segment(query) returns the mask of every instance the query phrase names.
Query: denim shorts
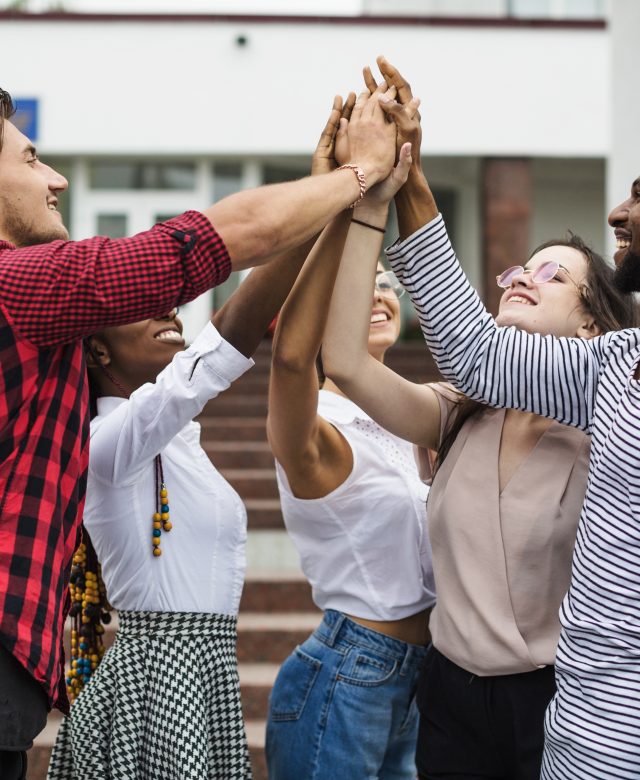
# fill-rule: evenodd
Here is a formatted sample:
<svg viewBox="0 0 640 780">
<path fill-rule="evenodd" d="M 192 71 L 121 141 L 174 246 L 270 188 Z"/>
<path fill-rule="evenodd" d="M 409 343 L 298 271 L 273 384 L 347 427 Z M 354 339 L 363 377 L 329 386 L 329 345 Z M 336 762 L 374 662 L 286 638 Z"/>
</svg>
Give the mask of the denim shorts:
<svg viewBox="0 0 640 780">
<path fill-rule="evenodd" d="M 281 667 L 270 697 L 266 744 L 266 753 L 270 780 L 334 780 L 338 778 L 352 780 L 416 780 L 415 756 L 418 722 L 415 694 L 420 668 L 427 651 L 426 647 L 406 643 L 361 626 L 338 612 L 328 609 L 319 627 L 302 645 L 298 646 Z"/>
</svg>

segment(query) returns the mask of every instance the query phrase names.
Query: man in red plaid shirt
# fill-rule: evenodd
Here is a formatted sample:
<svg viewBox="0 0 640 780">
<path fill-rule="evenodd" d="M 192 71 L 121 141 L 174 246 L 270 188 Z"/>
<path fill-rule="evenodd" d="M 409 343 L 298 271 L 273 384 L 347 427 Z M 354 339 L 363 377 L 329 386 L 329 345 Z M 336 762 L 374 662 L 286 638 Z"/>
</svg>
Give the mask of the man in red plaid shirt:
<svg viewBox="0 0 640 780">
<path fill-rule="evenodd" d="M 40 161 L 31 142 L 8 120 L 14 109 L 9 94 L 0 89 L 0 777 L 4 780 L 26 777 L 26 754 L 34 736 L 42 729 L 51 706 L 69 711 L 62 671 L 62 631 L 68 604 L 68 581 L 71 558 L 77 543 L 85 492 L 88 451 L 87 388 L 82 339 L 106 327 L 157 317 L 224 281 L 231 271 L 259 264 L 308 240 L 338 213 L 360 198 L 365 188 L 384 178 L 393 167 L 395 140 L 376 101 L 358 100 L 349 127 L 349 147 L 354 164 L 324 175 L 239 193 L 201 212 L 191 211 L 132 238 L 113 240 L 101 237 L 71 243 L 57 208 L 59 194 L 67 188 L 66 179 Z"/>
</svg>

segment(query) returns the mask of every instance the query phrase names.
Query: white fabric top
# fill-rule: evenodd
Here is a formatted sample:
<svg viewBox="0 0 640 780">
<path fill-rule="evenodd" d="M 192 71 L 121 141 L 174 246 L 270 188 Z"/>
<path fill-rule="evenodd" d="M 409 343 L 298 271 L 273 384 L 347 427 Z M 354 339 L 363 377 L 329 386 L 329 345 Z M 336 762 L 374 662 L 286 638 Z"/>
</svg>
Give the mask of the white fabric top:
<svg viewBox="0 0 640 780">
<path fill-rule="evenodd" d="M 410 444 L 384 430 L 351 401 L 333 392 L 320 391 L 318 413 L 337 428 L 352 448 L 353 468 L 347 479 L 327 496 L 317 499 L 298 499 L 292 494 L 283 468 L 276 461 L 276 470 L 285 525 L 300 555 L 302 568 L 312 587 L 313 600 L 321 610 L 332 609 L 363 619 L 385 621 L 399 620 L 417 613 L 433 604 L 435 599 L 431 554 L 426 527 L 425 507 L 428 488 L 420 479 Z"/>
<path fill-rule="evenodd" d="M 590 340 L 546 336 L 496 326 L 458 264 L 440 216 L 388 252 L 393 267 L 417 307 L 423 332 L 442 374 L 467 395 L 497 407 L 512 407 L 544 415 L 592 434 L 588 484 L 576 538 L 570 587 L 560 610 L 561 632 L 556 658 L 557 693 L 546 712 L 542 780 L 573 780 L 586 777 L 602 780 L 637 780 L 640 776 L 640 385 L 633 375 L 640 362 L 640 328 L 608 333 Z"/>
<path fill-rule="evenodd" d="M 240 498 L 213 466 L 200 444 L 200 424 L 191 421 L 208 401 L 229 387 L 231 383 L 254 364 L 223 340 L 212 324 L 208 324 L 187 350 L 178 353 L 152 384 L 144 384 L 127 399 L 111 397 L 98 398 L 98 416 L 92 420 L 88 487 L 84 520 L 98 555 L 110 603 L 120 610 L 202 612 L 237 615 L 245 571 L 246 511 Z M 162 533 L 162 557 L 152 556 L 152 516 L 156 509 L 154 457 L 161 452 L 173 530 Z"/>
</svg>

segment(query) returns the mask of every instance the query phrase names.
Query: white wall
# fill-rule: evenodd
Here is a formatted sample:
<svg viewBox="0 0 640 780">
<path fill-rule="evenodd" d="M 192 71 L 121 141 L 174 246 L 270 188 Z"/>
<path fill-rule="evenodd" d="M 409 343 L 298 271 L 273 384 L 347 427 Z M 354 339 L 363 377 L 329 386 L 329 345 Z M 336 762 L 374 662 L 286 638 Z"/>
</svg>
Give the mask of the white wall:
<svg viewBox="0 0 640 780">
<path fill-rule="evenodd" d="M 603 29 L 552 29 L 392 25 L 174 22 L 1 21 L 0 61 L 1 85 L 16 95 L 40 97 L 42 107 L 40 150 L 48 154 L 139 153 L 162 154 L 306 154 L 312 149 L 334 93 L 359 88 L 361 66 L 382 52 L 406 72 L 423 103 L 425 143 L 432 155 L 478 155 L 607 156 L 609 149 L 608 101 L 609 80 L 608 33 Z M 234 41 L 242 33 L 249 42 L 239 48 Z"/>
<path fill-rule="evenodd" d="M 611 149 L 607 167 L 607 211 L 627 197 L 633 180 L 640 175 L 640 103 L 637 92 L 638 55 L 638 43 L 640 39 L 640 2 L 636 0 L 614 0 L 610 40 L 612 77 L 608 103 L 606 109 L 611 127 Z M 615 244 L 613 233 L 609 228 L 607 232 L 609 251 L 613 251 Z"/>
</svg>

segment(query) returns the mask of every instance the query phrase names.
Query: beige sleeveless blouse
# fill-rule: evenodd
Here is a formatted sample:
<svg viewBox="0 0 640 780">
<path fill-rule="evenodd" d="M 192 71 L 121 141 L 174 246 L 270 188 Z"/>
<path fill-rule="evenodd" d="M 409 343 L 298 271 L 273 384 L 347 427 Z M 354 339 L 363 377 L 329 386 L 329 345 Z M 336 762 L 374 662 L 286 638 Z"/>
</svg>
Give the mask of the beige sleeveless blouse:
<svg viewBox="0 0 640 780">
<path fill-rule="evenodd" d="M 560 630 L 559 608 L 569 584 L 574 540 L 586 488 L 590 440 L 582 431 L 553 422 L 500 493 L 498 478 L 498 457 L 505 410 L 488 409 L 466 421 L 432 483 L 427 508 L 437 596 L 437 602 L 431 614 L 430 627 L 434 646 L 454 663 L 475 674 L 484 676 L 518 673 L 553 664 Z M 435 385 L 440 400 L 443 432 L 457 406 L 451 400 L 458 395 L 447 385 Z"/>
</svg>

